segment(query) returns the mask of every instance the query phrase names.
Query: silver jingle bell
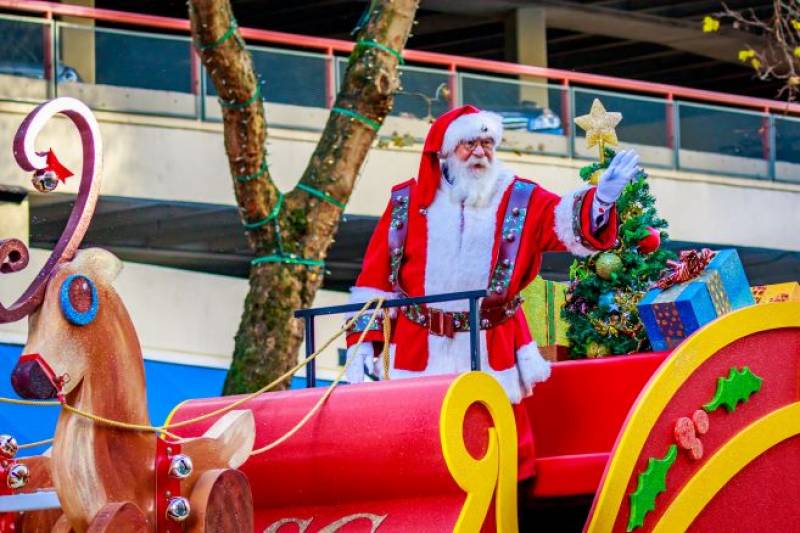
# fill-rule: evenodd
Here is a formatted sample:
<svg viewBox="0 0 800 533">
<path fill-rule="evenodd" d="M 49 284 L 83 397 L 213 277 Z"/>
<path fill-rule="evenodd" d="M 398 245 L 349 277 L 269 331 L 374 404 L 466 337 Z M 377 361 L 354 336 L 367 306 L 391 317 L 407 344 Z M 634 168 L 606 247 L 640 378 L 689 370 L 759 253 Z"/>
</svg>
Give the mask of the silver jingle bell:
<svg viewBox="0 0 800 533">
<path fill-rule="evenodd" d="M 181 522 L 185 520 L 189 517 L 191 511 L 188 499 L 181 497 L 171 497 L 166 510 L 166 515 L 169 519 L 177 522 Z"/>
<path fill-rule="evenodd" d="M 58 185 L 58 180 L 55 173 L 51 171 L 36 171 L 31 180 L 33 185 L 36 190 L 43 193 L 52 192 Z"/>
<path fill-rule="evenodd" d="M 182 454 L 176 454 L 171 461 L 169 471 L 169 476 L 176 479 L 185 479 L 191 475 L 193 468 L 193 464 L 191 459 L 188 455 Z"/>
<path fill-rule="evenodd" d="M 26 465 L 18 463 L 12 466 L 7 473 L 7 486 L 10 488 L 15 490 L 23 488 L 27 483 L 30 475 L 28 467 Z"/>
<path fill-rule="evenodd" d="M 4 434 L 0 436 L 0 456 L 6 459 L 10 459 L 15 457 L 18 450 L 18 445 L 16 439 L 10 435 Z"/>
</svg>

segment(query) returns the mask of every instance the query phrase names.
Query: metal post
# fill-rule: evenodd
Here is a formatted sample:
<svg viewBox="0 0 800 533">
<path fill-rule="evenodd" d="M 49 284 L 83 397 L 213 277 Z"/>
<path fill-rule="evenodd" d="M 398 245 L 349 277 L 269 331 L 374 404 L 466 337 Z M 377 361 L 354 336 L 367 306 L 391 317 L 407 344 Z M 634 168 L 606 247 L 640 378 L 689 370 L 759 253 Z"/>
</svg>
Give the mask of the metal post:
<svg viewBox="0 0 800 533">
<path fill-rule="evenodd" d="M 306 357 L 312 356 L 315 350 L 314 315 L 305 317 L 305 345 Z M 316 386 L 316 366 L 315 368 L 316 358 L 307 364 L 306 369 L 306 388 L 312 388 Z"/>
<path fill-rule="evenodd" d="M 471 368 L 473 371 L 477 371 L 481 370 L 479 334 L 480 320 L 480 310 L 477 297 L 471 297 L 469 300 L 470 312 L 470 342 Z"/>
<path fill-rule="evenodd" d="M 461 96 L 459 89 L 459 77 L 456 66 L 454 63 L 449 65 L 449 72 L 450 76 L 448 82 L 451 94 L 450 97 L 450 109 L 453 109 L 459 106 Z"/>
<path fill-rule="evenodd" d="M 769 108 L 765 108 L 766 117 L 763 122 L 765 130 L 763 134 L 764 152 L 764 156 L 767 163 L 767 175 L 770 180 L 774 181 L 776 177 L 776 139 L 775 116 L 771 113 Z"/>
<path fill-rule="evenodd" d="M 568 155 L 571 159 L 575 157 L 575 129 L 577 128 L 572 127 L 572 123 L 576 115 L 575 104 L 575 96 L 574 89 L 569 85 L 568 80 L 564 80 L 567 86 L 567 99 L 568 103 L 567 107 L 568 137 Z"/>
<path fill-rule="evenodd" d="M 195 97 L 195 118 L 202 121 L 204 117 L 203 107 L 204 103 L 204 86 L 201 80 L 204 76 L 205 72 L 201 62 L 200 57 L 194 46 L 190 46 L 191 90 Z"/>
<path fill-rule="evenodd" d="M 669 93 L 666 98 L 665 113 L 665 123 L 667 147 L 672 150 L 674 150 L 676 145 L 675 140 L 675 119 L 673 107 L 674 107 L 674 97 L 672 93 Z M 675 159 L 673 156 L 673 164 L 675 163 Z"/>
<path fill-rule="evenodd" d="M 43 53 L 43 76 L 47 83 L 47 99 L 55 98 L 57 93 L 56 84 L 56 78 L 55 74 L 56 70 L 54 66 L 57 48 L 56 43 L 58 39 L 56 25 L 52 12 L 48 11 L 45 15 L 47 23 L 42 25 L 43 31 L 42 39 Z"/>
<path fill-rule="evenodd" d="M 570 100 L 570 85 L 568 79 L 563 79 L 561 85 L 562 85 L 562 89 L 560 93 L 561 109 L 560 117 L 564 134 L 568 138 L 567 156 L 571 158 L 574 156 L 573 149 L 573 143 L 569 141 L 571 135 L 572 125 L 571 120 L 572 108 Z"/>
<path fill-rule="evenodd" d="M 208 112 L 206 102 L 206 97 L 208 93 L 208 73 L 206 68 L 201 62 L 200 69 L 200 76 L 199 80 L 200 84 L 200 106 L 199 117 L 201 121 L 206 121 Z"/>
<path fill-rule="evenodd" d="M 334 106 L 337 89 L 336 83 L 337 83 L 335 71 L 335 57 L 332 48 L 328 48 L 326 52 L 325 71 L 325 97 L 326 107 L 330 109 Z"/>
<path fill-rule="evenodd" d="M 673 152 L 673 167 L 676 171 L 680 169 L 680 147 L 681 143 L 680 126 L 680 101 L 674 101 L 672 105 L 673 114 L 672 124 L 673 122 L 673 137 L 674 141 Z"/>
</svg>

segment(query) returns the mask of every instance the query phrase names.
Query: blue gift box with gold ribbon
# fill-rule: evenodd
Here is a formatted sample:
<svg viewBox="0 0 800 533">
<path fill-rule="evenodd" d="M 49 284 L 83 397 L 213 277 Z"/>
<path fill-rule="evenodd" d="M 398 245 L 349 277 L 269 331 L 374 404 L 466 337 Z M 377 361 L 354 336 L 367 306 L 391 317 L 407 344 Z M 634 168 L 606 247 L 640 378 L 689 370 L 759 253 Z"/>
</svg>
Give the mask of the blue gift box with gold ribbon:
<svg viewBox="0 0 800 533">
<path fill-rule="evenodd" d="M 699 328 L 731 310 L 738 309 L 755 303 L 741 262 L 736 249 L 725 249 L 717 252 L 702 272 L 695 278 L 672 286 L 666 289 L 655 288 L 650 290 L 638 305 L 640 317 L 652 346 L 655 351 L 672 349 Z"/>
</svg>

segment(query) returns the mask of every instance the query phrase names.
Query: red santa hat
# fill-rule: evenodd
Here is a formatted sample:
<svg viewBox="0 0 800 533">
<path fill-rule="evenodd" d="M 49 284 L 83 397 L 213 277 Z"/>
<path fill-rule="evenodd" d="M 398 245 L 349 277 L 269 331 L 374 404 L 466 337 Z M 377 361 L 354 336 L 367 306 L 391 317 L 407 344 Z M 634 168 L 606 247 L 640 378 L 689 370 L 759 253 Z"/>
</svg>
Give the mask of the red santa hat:
<svg viewBox="0 0 800 533">
<path fill-rule="evenodd" d="M 494 140 L 496 146 L 500 144 L 503 132 L 502 117 L 494 113 L 483 111 L 471 105 L 466 105 L 451 110 L 440 116 L 432 125 L 426 138 L 418 174 L 418 200 L 421 207 L 427 207 L 433 200 L 441 178 L 440 158 L 449 155 L 460 142 L 483 138 L 490 138 Z"/>
</svg>

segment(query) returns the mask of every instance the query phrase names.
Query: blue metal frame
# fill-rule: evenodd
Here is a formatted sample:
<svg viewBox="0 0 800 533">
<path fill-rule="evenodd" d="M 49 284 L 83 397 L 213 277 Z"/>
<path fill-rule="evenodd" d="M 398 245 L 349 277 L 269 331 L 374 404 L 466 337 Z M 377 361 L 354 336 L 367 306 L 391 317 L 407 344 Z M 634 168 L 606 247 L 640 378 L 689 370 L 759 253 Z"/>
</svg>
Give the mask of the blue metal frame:
<svg viewBox="0 0 800 533">
<path fill-rule="evenodd" d="M 487 289 L 441 294 L 419 297 L 385 300 L 382 308 L 392 308 L 415 304 L 424 304 L 460 300 L 469 300 L 470 318 L 470 343 L 471 369 L 477 371 L 481 369 L 478 335 L 480 320 L 480 307 L 478 301 L 487 295 Z M 363 302 L 345 305 L 300 309 L 293 314 L 297 318 L 303 318 L 305 322 L 305 346 L 306 358 L 315 352 L 314 325 L 314 320 L 316 316 L 346 313 L 361 310 L 364 306 Z M 316 361 L 312 359 L 307 366 L 306 375 L 306 386 L 310 388 L 316 386 Z M 374 309 L 378 303 L 374 303 L 367 308 Z"/>
</svg>

